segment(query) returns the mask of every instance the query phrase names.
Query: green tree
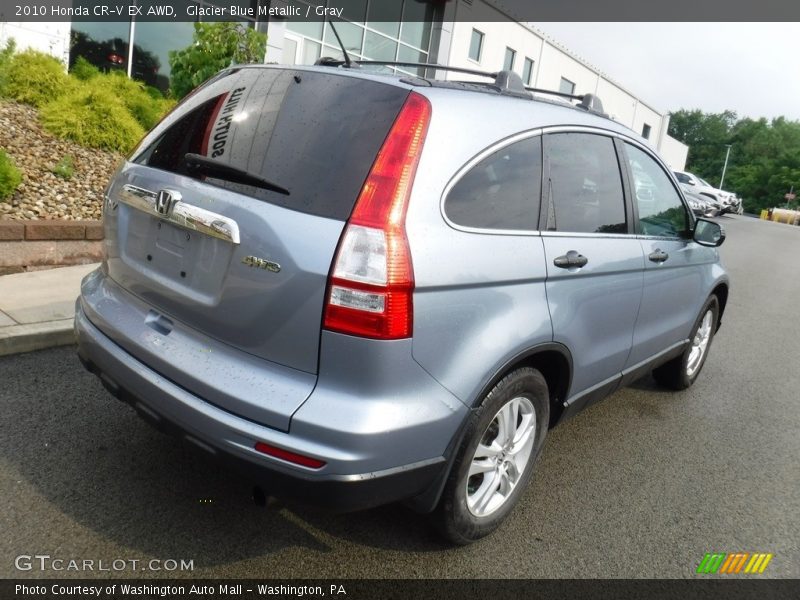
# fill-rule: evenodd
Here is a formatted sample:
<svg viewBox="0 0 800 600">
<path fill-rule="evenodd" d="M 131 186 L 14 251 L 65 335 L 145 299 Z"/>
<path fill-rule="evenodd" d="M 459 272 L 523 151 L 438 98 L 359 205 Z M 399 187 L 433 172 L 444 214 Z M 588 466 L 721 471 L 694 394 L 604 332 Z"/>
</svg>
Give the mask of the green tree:
<svg viewBox="0 0 800 600">
<path fill-rule="evenodd" d="M 170 92 L 176 99 L 180 99 L 217 72 L 234 64 L 255 63 L 263 62 L 266 49 L 266 35 L 253 29 L 234 22 L 200 23 L 194 23 L 195 30 L 192 43 L 184 49 L 170 52 L 169 59 L 171 70 Z"/>
<path fill-rule="evenodd" d="M 669 134 L 689 146 L 689 154 L 687 158 L 687 167 L 691 166 L 690 170 L 696 173 L 714 185 L 718 184 L 724 164 L 726 150 L 725 145 L 730 143 L 731 129 L 736 121 L 736 113 L 730 111 L 714 114 L 705 114 L 698 110 L 691 111 L 679 111 L 671 116 L 669 130 Z"/>
<path fill-rule="evenodd" d="M 769 121 L 763 118 L 757 120 L 746 118 L 737 120 L 735 113 L 730 111 L 714 114 L 705 114 L 698 110 L 675 112 L 671 118 L 669 134 L 691 147 L 687 160 L 687 168 L 715 185 L 719 184 L 725 157 L 727 143 L 732 145 L 724 186 L 728 190 L 734 191 L 743 198 L 746 212 L 758 213 L 761 209 L 785 205 L 784 195 L 793 185 L 796 190 L 800 187 L 800 122 L 792 121 L 779 117 Z"/>
</svg>

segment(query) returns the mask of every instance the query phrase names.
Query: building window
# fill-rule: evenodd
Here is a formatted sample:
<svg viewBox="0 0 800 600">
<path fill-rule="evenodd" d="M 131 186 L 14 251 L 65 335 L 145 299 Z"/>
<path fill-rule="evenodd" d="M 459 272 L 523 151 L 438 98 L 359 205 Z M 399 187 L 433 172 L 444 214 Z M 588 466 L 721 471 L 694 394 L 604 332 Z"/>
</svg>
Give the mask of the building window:
<svg viewBox="0 0 800 600">
<path fill-rule="evenodd" d="M 505 51 L 503 70 L 509 70 L 507 71 L 513 70 L 516 56 L 516 51 L 509 47 L 507 47 Z"/>
<path fill-rule="evenodd" d="M 169 54 L 171 50 L 179 50 L 190 46 L 193 39 L 194 27 L 191 22 L 159 22 L 141 21 L 136 23 L 133 50 L 133 58 L 130 74 L 132 78 L 144 82 L 148 85 L 167 93 L 170 83 L 171 68 L 169 60 Z"/>
<path fill-rule="evenodd" d="M 474 61 L 480 62 L 484 37 L 484 34 L 476 29 L 473 29 L 472 32 L 469 50 L 469 58 Z"/>
<path fill-rule="evenodd" d="M 575 94 L 575 83 L 563 77 L 562 77 L 560 81 L 559 92 L 567 94 Z"/>
<path fill-rule="evenodd" d="M 642 137 L 646 138 L 644 139 L 649 139 L 651 131 L 651 126 L 645 123 L 643 126 L 642 133 Z"/>
<path fill-rule="evenodd" d="M 525 85 L 531 85 L 531 82 L 533 73 L 534 61 L 526 56 L 524 62 L 522 78 Z"/>
<path fill-rule="evenodd" d="M 185 48 L 191 43 L 194 30 L 192 22 L 155 22 L 145 21 L 137 22 L 132 48 L 132 61 L 128 57 L 130 50 L 130 22 L 92 22 L 74 21 L 71 30 L 70 67 L 73 67 L 78 57 L 82 57 L 105 72 L 118 71 L 161 91 L 166 94 L 169 88 L 171 70 L 169 62 L 169 51 Z"/>
<path fill-rule="evenodd" d="M 355 60 L 360 59 L 427 63 L 434 14 L 434 9 L 430 4 L 413 1 L 390 3 L 362 0 L 355 3 L 366 8 L 366 18 L 365 22 L 335 21 L 335 25 L 351 58 Z M 340 59 L 344 58 L 329 23 L 320 22 L 286 21 L 286 29 L 298 39 L 297 59 L 303 64 L 313 64 L 321 55 Z M 424 75 L 425 67 L 383 67 L 384 72 Z M 323 1 L 314 4 L 325 5 Z"/>
</svg>

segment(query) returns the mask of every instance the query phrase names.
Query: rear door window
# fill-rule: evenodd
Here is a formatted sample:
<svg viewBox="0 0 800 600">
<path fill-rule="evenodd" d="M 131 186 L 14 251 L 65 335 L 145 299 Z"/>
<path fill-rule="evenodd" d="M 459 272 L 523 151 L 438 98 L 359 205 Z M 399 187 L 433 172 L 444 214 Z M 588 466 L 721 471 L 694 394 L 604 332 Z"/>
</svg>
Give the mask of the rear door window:
<svg viewBox="0 0 800 600">
<path fill-rule="evenodd" d="M 535 136 L 508 145 L 494 152 L 473 166 L 451 189 L 445 201 L 445 214 L 454 224 L 470 228 L 481 229 L 530 231 L 538 228 L 542 165 L 541 136 Z"/>
<path fill-rule="evenodd" d="M 545 173 L 543 196 L 547 203 L 547 231 L 615 234 L 628 232 L 621 172 L 612 138 L 606 136 L 586 133 L 560 133 L 546 135 L 544 139 Z"/>
<path fill-rule="evenodd" d="M 133 162 L 187 176 L 305 213 L 342 220 L 348 219 L 362 185 L 377 154 L 408 93 L 406 89 L 369 80 L 335 74 L 276 68 L 242 68 L 217 78 L 192 95 L 149 135 L 134 155 Z M 256 175 L 289 190 L 288 196 L 254 186 L 193 174 L 183 159 L 187 153 L 197 154 Z"/>
</svg>

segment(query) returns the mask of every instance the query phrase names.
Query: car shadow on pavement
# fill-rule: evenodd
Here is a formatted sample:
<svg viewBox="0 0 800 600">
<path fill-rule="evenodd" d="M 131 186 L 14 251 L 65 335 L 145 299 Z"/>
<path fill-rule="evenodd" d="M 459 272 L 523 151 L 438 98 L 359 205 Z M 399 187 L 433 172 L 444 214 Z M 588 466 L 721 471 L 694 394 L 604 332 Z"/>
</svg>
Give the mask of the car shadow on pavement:
<svg viewBox="0 0 800 600">
<path fill-rule="evenodd" d="M 16 471 L 2 476 L 21 478 L 48 502 L 36 502 L 37 509 L 21 523 L 15 537 L 34 540 L 44 548 L 60 545 L 66 554 L 71 543 L 60 541 L 65 533 L 51 530 L 54 523 L 74 528 L 81 549 L 92 536 L 86 528 L 99 535 L 107 557 L 113 549 L 125 549 L 125 555 L 194 559 L 195 565 L 209 567 L 240 561 L 299 546 L 322 552 L 330 551 L 329 538 L 345 538 L 374 547 L 423 551 L 444 548 L 423 519 L 401 506 L 388 506 L 352 515 L 329 513 L 278 501 L 265 508 L 252 502 L 250 481 L 175 438 L 160 434 L 138 418 L 134 411 L 108 394 L 95 377 L 84 371 L 71 347 L 0 358 L 2 425 L 1 458 Z M 41 503 L 56 514 L 35 514 Z M 36 524 L 49 520 L 49 527 Z"/>
<path fill-rule="evenodd" d="M 648 374 L 626 386 L 638 390 L 660 392 L 664 391 L 655 380 L 651 374 Z"/>
</svg>

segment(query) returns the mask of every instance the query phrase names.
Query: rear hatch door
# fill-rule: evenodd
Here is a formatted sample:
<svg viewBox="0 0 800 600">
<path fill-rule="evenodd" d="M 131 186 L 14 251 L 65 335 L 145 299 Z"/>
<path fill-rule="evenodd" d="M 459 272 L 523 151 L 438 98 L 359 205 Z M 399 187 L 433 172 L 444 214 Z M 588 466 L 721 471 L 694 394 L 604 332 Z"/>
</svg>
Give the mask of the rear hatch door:
<svg viewBox="0 0 800 600">
<path fill-rule="evenodd" d="M 327 278 L 339 238 L 371 166 L 409 91 L 405 88 L 371 79 L 318 69 L 250 67 L 226 71 L 195 92 L 149 134 L 118 173 L 108 191 L 105 212 L 108 274 L 114 281 L 152 306 L 156 321 L 161 314 L 250 355 L 311 374 L 317 373 L 318 349 Z M 192 374 L 179 372 L 163 374 L 191 387 Z M 306 398 L 302 396 L 288 410 L 294 411 Z"/>
</svg>

